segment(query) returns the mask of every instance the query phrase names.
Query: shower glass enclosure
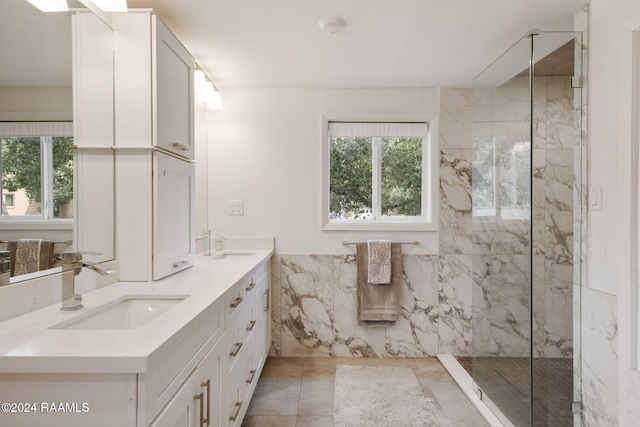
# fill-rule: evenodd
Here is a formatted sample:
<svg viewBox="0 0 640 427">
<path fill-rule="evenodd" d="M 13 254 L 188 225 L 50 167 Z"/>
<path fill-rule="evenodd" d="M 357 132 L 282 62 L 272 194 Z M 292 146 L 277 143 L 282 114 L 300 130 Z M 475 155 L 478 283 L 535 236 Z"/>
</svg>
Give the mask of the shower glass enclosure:
<svg viewBox="0 0 640 427">
<path fill-rule="evenodd" d="M 459 360 L 473 377 L 476 392 L 506 426 L 580 426 L 579 403 L 581 399 L 579 351 L 582 216 L 584 205 L 582 190 L 583 162 L 581 77 L 582 73 L 581 34 L 572 32 L 533 32 L 523 38 L 478 76 L 473 83 L 474 108 L 473 129 L 473 314 L 472 319 L 473 357 Z"/>
</svg>

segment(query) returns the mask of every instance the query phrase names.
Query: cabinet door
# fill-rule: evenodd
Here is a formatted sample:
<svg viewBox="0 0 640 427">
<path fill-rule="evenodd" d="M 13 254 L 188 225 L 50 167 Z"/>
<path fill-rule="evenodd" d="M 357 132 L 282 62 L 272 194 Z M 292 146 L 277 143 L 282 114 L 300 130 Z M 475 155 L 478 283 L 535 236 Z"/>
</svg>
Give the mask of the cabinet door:
<svg viewBox="0 0 640 427">
<path fill-rule="evenodd" d="M 154 166 L 153 235 L 153 279 L 156 280 L 192 266 L 195 258 L 195 234 L 193 226 L 194 222 L 195 165 L 162 153 L 153 152 Z"/>
<path fill-rule="evenodd" d="M 153 137 L 155 145 L 190 159 L 194 159 L 194 89 L 193 85 L 194 63 L 193 58 L 177 39 L 154 14 L 152 24 L 153 35 L 152 40 L 153 55 L 155 59 L 153 63 L 154 99 L 156 107 L 153 116 L 156 132 Z"/>
<path fill-rule="evenodd" d="M 150 426 L 151 427 L 198 427 L 200 413 L 199 411 L 202 399 L 196 399 L 195 396 L 200 396 L 200 380 L 196 371 L 176 394 Z"/>
<path fill-rule="evenodd" d="M 219 407 L 220 403 L 219 386 L 219 353 L 218 348 L 214 347 L 207 354 L 197 368 L 149 427 L 217 427 L 219 423 Z"/>
</svg>

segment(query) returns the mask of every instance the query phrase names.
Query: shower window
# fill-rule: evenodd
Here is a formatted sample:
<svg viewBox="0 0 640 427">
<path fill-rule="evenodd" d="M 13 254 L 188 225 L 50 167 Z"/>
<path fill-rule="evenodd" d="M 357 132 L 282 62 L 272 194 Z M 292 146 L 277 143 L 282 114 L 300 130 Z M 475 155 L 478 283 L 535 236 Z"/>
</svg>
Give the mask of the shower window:
<svg viewBox="0 0 640 427">
<path fill-rule="evenodd" d="M 430 201 L 432 192 L 430 188 L 434 166 L 430 164 L 433 155 L 428 122 L 399 122 L 327 121 L 326 147 L 326 160 L 327 216 L 325 220 L 325 229 L 343 229 L 382 228 L 406 225 L 426 226 L 432 221 Z"/>
<path fill-rule="evenodd" d="M 530 189 L 531 181 L 530 174 L 529 141 L 520 138 L 499 136 L 493 137 L 481 137 L 474 138 L 473 163 L 473 216 L 477 217 L 496 218 L 502 220 L 521 220 L 529 218 L 530 210 Z"/>
</svg>

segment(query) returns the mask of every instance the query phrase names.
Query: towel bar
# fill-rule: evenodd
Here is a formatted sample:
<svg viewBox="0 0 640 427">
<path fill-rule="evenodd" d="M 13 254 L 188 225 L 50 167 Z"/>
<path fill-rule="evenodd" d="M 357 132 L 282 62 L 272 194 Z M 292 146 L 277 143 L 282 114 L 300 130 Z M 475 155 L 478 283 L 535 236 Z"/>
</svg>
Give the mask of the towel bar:
<svg viewBox="0 0 640 427">
<path fill-rule="evenodd" d="M 397 243 L 404 244 L 417 245 L 420 243 L 417 241 L 408 241 L 406 242 L 399 242 Z M 354 245 L 358 243 L 359 242 L 347 241 L 342 241 L 342 244 L 345 245 Z"/>
</svg>

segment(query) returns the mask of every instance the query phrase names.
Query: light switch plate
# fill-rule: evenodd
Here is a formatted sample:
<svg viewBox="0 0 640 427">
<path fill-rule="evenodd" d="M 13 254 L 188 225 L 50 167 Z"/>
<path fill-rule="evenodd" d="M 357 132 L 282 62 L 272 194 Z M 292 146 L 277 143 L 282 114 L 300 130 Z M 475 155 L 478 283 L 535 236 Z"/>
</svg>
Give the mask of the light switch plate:
<svg viewBox="0 0 640 427">
<path fill-rule="evenodd" d="M 602 186 L 590 186 L 589 189 L 588 198 L 589 210 L 594 211 L 602 211 Z"/>
<path fill-rule="evenodd" d="M 229 200 L 229 215 L 243 216 L 244 212 L 244 205 L 242 200 Z"/>
</svg>

